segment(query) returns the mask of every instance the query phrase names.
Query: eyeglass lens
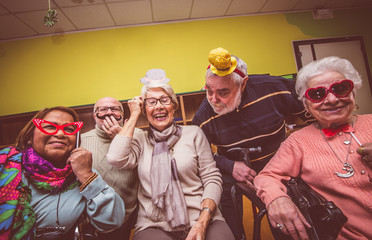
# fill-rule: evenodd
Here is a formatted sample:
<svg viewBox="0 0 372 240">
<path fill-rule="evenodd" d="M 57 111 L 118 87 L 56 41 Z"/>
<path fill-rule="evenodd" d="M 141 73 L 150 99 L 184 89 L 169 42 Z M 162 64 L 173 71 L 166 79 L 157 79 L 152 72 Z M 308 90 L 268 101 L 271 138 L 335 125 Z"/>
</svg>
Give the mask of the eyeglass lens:
<svg viewBox="0 0 372 240">
<path fill-rule="evenodd" d="M 48 123 L 41 123 L 41 127 L 47 132 L 53 134 L 51 133 L 56 133 L 58 130 L 56 126 Z M 67 134 L 71 134 L 76 130 L 77 126 L 75 125 L 71 125 L 67 126 L 61 126 L 62 131 Z"/>
<path fill-rule="evenodd" d="M 99 113 L 104 113 L 108 112 L 109 108 L 112 112 L 118 112 L 123 110 L 118 106 L 114 106 L 112 107 L 97 107 L 96 111 L 101 112 Z"/>
<path fill-rule="evenodd" d="M 82 128 L 83 124 L 83 122 L 75 122 L 62 125 L 58 125 L 54 123 L 47 121 L 43 119 L 33 119 L 33 122 L 36 127 L 45 134 L 52 135 L 56 134 L 60 129 L 67 135 L 72 135 L 76 133 Z"/>
<path fill-rule="evenodd" d="M 309 99 L 310 100 L 316 102 L 320 102 L 324 100 L 329 92 L 333 93 L 336 97 L 345 97 L 352 91 L 353 87 L 353 82 L 350 80 L 343 80 L 343 81 L 332 84 L 328 89 L 324 87 L 313 88 L 309 89 L 306 91 L 306 95 Z"/>
<path fill-rule="evenodd" d="M 150 107 L 154 106 L 156 105 L 158 101 L 163 105 L 169 105 L 171 102 L 171 98 L 168 96 L 164 96 L 158 99 L 154 98 L 146 98 L 145 100 L 145 104 Z"/>
</svg>

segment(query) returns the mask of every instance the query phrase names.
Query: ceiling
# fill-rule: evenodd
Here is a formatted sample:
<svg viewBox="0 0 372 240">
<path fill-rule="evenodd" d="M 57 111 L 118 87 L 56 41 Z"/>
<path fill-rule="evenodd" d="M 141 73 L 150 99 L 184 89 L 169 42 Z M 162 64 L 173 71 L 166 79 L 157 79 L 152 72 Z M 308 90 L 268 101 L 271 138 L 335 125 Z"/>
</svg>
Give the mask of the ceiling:
<svg viewBox="0 0 372 240">
<path fill-rule="evenodd" d="M 51 0 L 51 8 L 57 10 L 58 22 L 52 27 L 45 26 L 43 20 L 47 13 L 48 8 L 48 0 L 0 0 L 0 41 L 5 40 L 13 40 L 28 37 L 34 37 L 51 34 L 69 33 L 80 31 L 89 31 L 108 28 L 130 26 L 136 26 L 150 24 L 157 24 L 178 21 L 188 21 L 204 19 L 246 15 L 274 13 L 320 9 L 333 9 L 367 7 L 372 7 L 372 0 Z"/>
</svg>

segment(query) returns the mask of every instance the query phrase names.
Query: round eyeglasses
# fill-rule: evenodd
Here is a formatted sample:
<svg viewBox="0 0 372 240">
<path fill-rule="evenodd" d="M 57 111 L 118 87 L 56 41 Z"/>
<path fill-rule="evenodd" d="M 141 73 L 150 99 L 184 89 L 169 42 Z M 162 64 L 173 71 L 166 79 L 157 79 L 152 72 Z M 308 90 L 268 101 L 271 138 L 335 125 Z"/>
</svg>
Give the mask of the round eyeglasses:
<svg viewBox="0 0 372 240">
<path fill-rule="evenodd" d="M 80 122 L 75 122 L 62 125 L 58 125 L 54 123 L 41 119 L 34 118 L 33 121 L 34 125 L 42 132 L 48 135 L 53 135 L 57 134 L 58 131 L 61 130 L 67 135 L 73 135 L 77 133 L 82 127 L 83 126 L 83 122 L 79 121 Z"/>
<path fill-rule="evenodd" d="M 323 101 L 325 99 L 329 92 L 333 93 L 336 97 L 344 97 L 348 96 L 353 89 L 354 85 L 352 81 L 347 79 L 346 79 L 339 82 L 333 83 L 328 89 L 325 87 L 319 86 L 321 87 L 307 89 L 305 93 L 306 99 L 307 97 L 310 101 L 318 103 Z"/>
</svg>

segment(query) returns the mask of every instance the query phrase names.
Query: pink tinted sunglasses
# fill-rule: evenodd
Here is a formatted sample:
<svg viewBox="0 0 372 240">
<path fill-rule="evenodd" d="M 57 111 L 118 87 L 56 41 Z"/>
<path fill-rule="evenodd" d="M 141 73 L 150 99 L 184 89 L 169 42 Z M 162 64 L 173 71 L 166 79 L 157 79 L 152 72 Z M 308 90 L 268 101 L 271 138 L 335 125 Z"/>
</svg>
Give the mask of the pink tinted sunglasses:
<svg viewBox="0 0 372 240">
<path fill-rule="evenodd" d="M 352 81 L 347 79 L 346 79 L 339 82 L 333 83 L 328 89 L 325 87 L 319 86 L 321 87 L 307 89 L 305 93 L 306 98 L 307 98 L 313 102 L 317 103 L 321 102 L 325 99 L 329 92 L 333 93 L 336 97 L 341 98 L 348 96 L 353 89 L 354 85 Z"/>
<path fill-rule="evenodd" d="M 61 130 L 67 135 L 73 135 L 77 133 L 82 127 L 83 126 L 83 122 L 79 121 L 80 122 L 75 122 L 62 125 L 58 125 L 54 123 L 41 119 L 34 118 L 33 121 L 34 125 L 42 132 L 48 135 L 52 135 L 56 134 L 59 130 Z"/>
</svg>

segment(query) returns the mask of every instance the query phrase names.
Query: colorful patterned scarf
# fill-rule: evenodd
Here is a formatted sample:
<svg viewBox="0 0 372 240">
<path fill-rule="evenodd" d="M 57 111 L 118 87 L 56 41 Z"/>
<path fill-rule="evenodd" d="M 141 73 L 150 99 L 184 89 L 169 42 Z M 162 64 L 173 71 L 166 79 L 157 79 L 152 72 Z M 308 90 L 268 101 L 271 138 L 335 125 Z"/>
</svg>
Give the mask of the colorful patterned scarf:
<svg viewBox="0 0 372 240">
<path fill-rule="evenodd" d="M 13 147 L 8 147 L 0 150 L 0 239 L 35 239 L 35 222 L 36 220 L 34 211 L 30 205 L 31 195 L 31 191 L 27 186 L 22 183 L 21 160 L 22 154 Z"/>
<path fill-rule="evenodd" d="M 24 152 L 22 157 L 22 161 L 25 172 L 25 176 L 39 189 L 52 192 L 53 194 L 69 190 L 75 188 L 78 184 L 77 178 L 73 172 L 71 165 L 67 164 L 65 168 L 61 169 L 54 167 L 49 161 L 45 160 L 35 152 L 34 148 L 28 147 Z"/>
</svg>

